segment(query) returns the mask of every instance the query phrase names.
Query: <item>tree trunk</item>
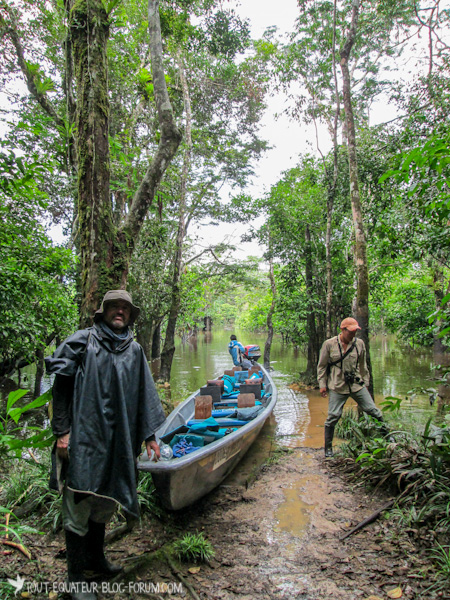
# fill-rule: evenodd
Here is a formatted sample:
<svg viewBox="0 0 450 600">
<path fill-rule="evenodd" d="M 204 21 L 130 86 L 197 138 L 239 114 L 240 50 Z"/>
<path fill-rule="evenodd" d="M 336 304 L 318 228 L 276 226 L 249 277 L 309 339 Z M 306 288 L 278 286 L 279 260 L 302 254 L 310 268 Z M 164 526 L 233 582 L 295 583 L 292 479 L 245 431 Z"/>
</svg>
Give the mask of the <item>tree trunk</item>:
<svg viewBox="0 0 450 600">
<path fill-rule="evenodd" d="M 270 308 L 268 312 L 267 319 L 267 325 L 268 333 L 267 338 L 265 343 L 264 354 L 264 367 L 269 370 L 270 366 L 270 358 L 271 348 L 273 337 L 274 332 L 272 319 L 274 312 L 275 307 L 276 289 L 273 266 L 273 261 L 270 257 L 269 264 L 269 277 L 271 286 L 272 296 L 272 300 Z"/>
<path fill-rule="evenodd" d="M 140 319 L 135 331 L 136 335 L 136 340 L 141 346 L 148 361 L 150 360 L 151 354 L 152 342 L 154 330 L 153 329 L 153 324 L 152 320 L 148 319 Z"/>
<path fill-rule="evenodd" d="M 441 266 L 434 264 L 433 267 L 433 286 L 436 310 L 441 309 L 444 296 L 450 292 L 450 284 L 447 288 L 447 291 L 444 291 L 445 282 L 443 270 Z M 435 362 L 440 363 L 440 358 L 438 358 L 450 350 L 437 335 L 436 332 L 433 337 L 433 352 L 435 356 Z M 442 327 L 442 320 L 437 320 L 434 324 L 439 331 Z"/>
<path fill-rule="evenodd" d="M 44 360 L 44 349 L 40 348 L 36 350 L 36 372 L 35 379 L 34 392 L 33 397 L 36 398 L 41 395 L 41 384 L 45 369 Z"/>
<path fill-rule="evenodd" d="M 319 355 L 319 346 L 316 328 L 316 319 L 313 301 L 314 296 L 313 281 L 313 272 L 310 229 L 308 223 L 305 228 L 305 269 L 306 293 L 309 300 L 309 306 L 306 325 L 308 341 L 307 352 L 307 364 L 306 371 L 302 373 L 302 380 L 307 384 L 311 384 L 316 381 L 316 372 Z"/>
<path fill-rule="evenodd" d="M 338 151 L 337 134 L 340 112 L 340 100 L 338 83 L 336 71 L 336 51 L 335 47 L 336 35 L 336 16 L 337 8 L 334 0 L 333 27 L 333 45 L 332 49 L 333 59 L 333 72 L 336 102 L 336 108 L 333 123 L 333 174 L 332 179 L 327 171 L 327 215 L 326 238 L 325 242 L 326 250 L 326 279 L 327 283 L 326 302 L 326 338 L 332 337 L 334 331 L 332 325 L 333 291 L 332 265 L 331 258 L 331 244 L 332 222 L 333 209 L 338 175 Z"/>
<path fill-rule="evenodd" d="M 346 41 L 340 52 L 341 62 L 340 62 L 343 78 L 343 97 L 345 114 L 348 149 L 350 192 L 355 237 L 354 258 L 356 270 L 357 286 L 356 296 L 355 317 L 361 328 L 361 337 L 366 347 L 367 361 L 370 377 L 369 391 L 373 396 L 373 381 L 370 354 L 369 329 L 369 275 L 367 259 L 367 248 L 362 215 L 358 176 L 358 170 L 356 150 L 356 139 L 354 119 L 351 95 L 351 86 L 348 62 L 357 31 L 359 11 L 359 0 L 352 0 L 352 20 Z"/>
<path fill-rule="evenodd" d="M 77 226 L 79 244 L 81 276 L 80 281 L 81 292 L 80 325 L 85 326 L 90 323 L 104 293 L 110 288 L 126 288 L 129 264 L 143 222 L 154 197 L 157 187 L 181 140 L 181 135 L 175 124 L 164 75 L 163 64 L 158 0 L 149 0 L 148 10 L 153 84 L 161 135 L 159 146 L 134 198 L 127 219 L 121 228 L 117 229 L 114 224 L 110 190 L 110 178 L 108 126 L 109 112 L 107 59 L 107 46 L 110 19 L 101 0 L 74 0 L 69 13 L 69 25 L 77 93 L 76 128 L 76 142 L 78 173 Z"/>
<path fill-rule="evenodd" d="M 106 267 L 108 251 L 108 245 L 112 232 L 112 225 L 109 182 L 110 177 L 108 127 L 109 113 L 107 58 L 106 50 L 109 33 L 109 21 L 102 0 L 90 0 L 89 4 L 82 0 L 74 0 L 69 15 L 69 26 L 72 43 L 77 95 L 76 127 L 77 135 L 78 193 L 78 228 L 80 255 L 81 281 L 81 312 L 80 317 L 82 325 L 87 323 L 97 307 L 100 293 L 109 287 L 108 274 Z"/>
<path fill-rule="evenodd" d="M 186 232 L 185 219 L 187 190 L 187 186 L 191 160 L 192 145 L 191 130 L 191 124 L 192 120 L 191 111 L 190 96 L 181 55 L 178 56 L 180 78 L 183 91 L 184 103 L 186 118 L 185 133 L 186 145 L 181 183 L 179 210 L 179 218 L 176 245 L 176 249 L 174 259 L 172 292 L 171 303 L 165 336 L 163 349 L 161 353 L 161 366 L 158 381 L 166 382 L 170 380 L 170 375 L 174 352 L 175 352 L 175 337 L 176 325 L 181 304 L 181 277 L 183 253 L 183 245 Z"/>
<path fill-rule="evenodd" d="M 159 321 L 155 324 L 153 333 L 151 349 L 151 361 L 160 359 L 161 355 L 161 321 Z"/>
</svg>

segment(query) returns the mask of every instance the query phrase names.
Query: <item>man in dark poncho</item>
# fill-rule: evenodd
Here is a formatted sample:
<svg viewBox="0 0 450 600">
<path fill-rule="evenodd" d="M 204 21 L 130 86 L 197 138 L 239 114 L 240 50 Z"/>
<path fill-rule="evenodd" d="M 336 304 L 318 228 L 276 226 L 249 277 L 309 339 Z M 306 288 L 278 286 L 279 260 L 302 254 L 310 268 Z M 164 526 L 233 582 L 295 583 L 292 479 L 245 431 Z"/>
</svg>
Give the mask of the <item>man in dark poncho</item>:
<svg viewBox="0 0 450 600">
<path fill-rule="evenodd" d="M 63 491 L 63 522 L 66 538 L 69 589 L 74 600 L 93 600 L 97 596 L 86 586 L 83 571 L 88 569 L 107 576 L 114 576 L 122 569 L 108 562 L 104 554 L 105 526 L 119 504 L 134 518 L 139 513 L 136 486 L 136 459 L 145 440 L 149 456 L 153 449 L 157 459 L 161 455 L 155 438 L 155 432 L 166 419 L 142 347 L 134 341 L 130 329 L 139 314 L 139 308 L 133 305 L 130 294 L 123 290 L 113 290 L 106 293 L 101 306 L 94 316 L 94 326 L 77 332 L 65 340 L 46 361 L 47 373 L 54 374 L 52 430 L 57 439 L 53 454 L 52 485 Z"/>
</svg>

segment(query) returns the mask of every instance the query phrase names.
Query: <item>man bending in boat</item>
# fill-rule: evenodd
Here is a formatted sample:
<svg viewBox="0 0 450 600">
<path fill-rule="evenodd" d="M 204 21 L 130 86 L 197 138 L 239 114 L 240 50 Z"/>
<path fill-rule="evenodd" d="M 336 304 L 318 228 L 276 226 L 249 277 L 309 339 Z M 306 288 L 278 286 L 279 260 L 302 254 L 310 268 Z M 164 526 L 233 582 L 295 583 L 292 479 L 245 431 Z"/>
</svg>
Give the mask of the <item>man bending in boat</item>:
<svg viewBox="0 0 450 600">
<path fill-rule="evenodd" d="M 328 415 L 325 424 L 325 457 L 333 456 L 332 444 L 335 427 L 342 414 L 344 406 L 349 397 L 353 398 L 361 409 L 379 421 L 383 422 L 382 413 L 376 406 L 367 388 L 370 377 L 366 362 L 366 351 L 364 341 L 355 337 L 357 330 L 362 329 L 354 318 L 345 318 L 340 324 L 341 334 L 325 341 L 322 346 L 317 368 L 317 377 L 321 395 L 326 398 L 328 387 L 329 393 Z M 386 436 L 389 432 L 384 424 L 383 432 Z"/>
<path fill-rule="evenodd" d="M 251 368 L 252 364 L 249 360 L 244 357 L 245 352 L 245 348 L 241 343 L 237 341 L 237 337 L 234 335 L 230 335 L 230 341 L 228 345 L 228 350 L 232 358 L 234 366 L 240 366 L 245 369 Z"/>
<path fill-rule="evenodd" d="M 142 347 L 134 341 L 130 328 L 139 314 L 139 308 L 133 305 L 131 296 L 124 290 L 113 290 L 106 293 L 100 308 L 95 314 L 93 327 L 78 331 L 64 341 L 46 361 L 47 372 L 55 375 L 53 390 L 53 409 L 52 430 L 57 439 L 52 457 L 52 474 L 51 485 L 63 491 L 63 523 L 66 539 L 69 590 L 74 600 L 93 600 L 97 597 L 86 584 L 83 571 L 88 570 L 107 576 L 116 575 L 122 568 L 108 562 L 104 554 L 105 526 L 119 504 L 133 518 L 139 514 L 136 485 L 136 459 L 145 440 L 149 457 L 153 449 L 157 458 L 161 455 L 154 434 L 164 421 L 165 417 Z M 66 481 L 62 485 L 63 473 Z"/>
</svg>

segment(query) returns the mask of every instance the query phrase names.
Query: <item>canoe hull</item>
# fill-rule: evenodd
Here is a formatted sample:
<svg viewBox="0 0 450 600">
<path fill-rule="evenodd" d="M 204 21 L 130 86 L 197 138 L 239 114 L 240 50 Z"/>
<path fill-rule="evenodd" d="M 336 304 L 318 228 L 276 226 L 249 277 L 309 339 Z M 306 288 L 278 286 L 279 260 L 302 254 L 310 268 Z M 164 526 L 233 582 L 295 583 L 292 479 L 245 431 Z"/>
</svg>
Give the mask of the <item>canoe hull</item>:
<svg viewBox="0 0 450 600">
<path fill-rule="evenodd" d="M 157 462 L 143 461 L 138 463 L 138 469 L 152 474 L 156 490 L 164 506 L 171 510 L 179 510 L 193 504 L 220 484 L 236 466 L 256 439 L 266 420 L 272 412 L 276 402 L 276 389 L 268 373 L 263 370 L 266 390 L 271 390 L 273 396 L 263 412 L 255 419 L 236 431 L 184 457 L 174 460 Z M 172 412 L 163 427 L 157 433 L 157 439 L 181 424 L 180 413 L 186 421 L 191 417 L 193 411 L 196 392 Z"/>
</svg>

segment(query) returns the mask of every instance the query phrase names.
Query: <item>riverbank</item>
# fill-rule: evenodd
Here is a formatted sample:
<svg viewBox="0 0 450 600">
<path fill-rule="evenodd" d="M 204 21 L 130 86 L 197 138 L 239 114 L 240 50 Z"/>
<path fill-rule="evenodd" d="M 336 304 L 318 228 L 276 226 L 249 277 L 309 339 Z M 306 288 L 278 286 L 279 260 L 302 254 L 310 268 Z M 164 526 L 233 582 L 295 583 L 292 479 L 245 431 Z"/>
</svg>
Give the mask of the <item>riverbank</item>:
<svg viewBox="0 0 450 600">
<path fill-rule="evenodd" d="M 99 594 L 104 599 L 193 598 L 222 600 L 258 598 L 262 600 L 297 598 L 304 600 L 365 600 L 388 599 L 393 590 L 401 590 L 402 598 L 409 600 L 427 600 L 450 597 L 442 592 L 437 595 L 424 591 L 431 585 L 427 574 L 431 569 L 428 556 L 410 542 L 407 533 L 394 535 L 387 520 L 380 519 L 343 541 L 338 538 L 386 503 L 386 497 L 352 489 L 333 468 L 333 461 L 324 461 L 322 450 L 298 449 L 277 454 L 278 461 L 266 464 L 252 480 L 235 485 L 227 482 L 194 506 L 180 514 L 163 515 L 159 520 L 145 518 L 131 533 L 108 546 L 109 559 L 131 566 L 137 558 L 143 559 L 144 567 L 110 586 L 111 593 Z M 28 582 L 63 582 L 65 577 L 64 542 L 62 533 L 26 537 L 33 558 L 30 562 L 17 553 L 2 558 L 1 577 L 21 575 Z M 169 564 L 157 550 L 187 533 L 202 532 L 214 547 L 215 557 L 207 564 Z M 54 594 L 51 586 L 46 593 L 30 594 L 22 597 L 54 600 L 64 596 Z M 160 585 L 158 593 L 139 593 L 138 588 L 152 583 Z"/>
</svg>

